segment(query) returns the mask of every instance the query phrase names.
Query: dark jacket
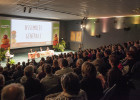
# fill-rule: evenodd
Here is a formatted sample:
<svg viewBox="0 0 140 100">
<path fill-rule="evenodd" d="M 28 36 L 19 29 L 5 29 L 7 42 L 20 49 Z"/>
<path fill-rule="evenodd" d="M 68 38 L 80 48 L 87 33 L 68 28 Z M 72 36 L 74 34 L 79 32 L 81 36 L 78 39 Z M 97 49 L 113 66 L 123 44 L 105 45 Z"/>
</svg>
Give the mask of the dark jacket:
<svg viewBox="0 0 140 100">
<path fill-rule="evenodd" d="M 119 67 L 115 67 L 111 68 L 108 72 L 107 78 L 108 84 L 109 87 L 111 87 L 116 83 L 122 78 L 122 72 L 117 68 Z"/>
<path fill-rule="evenodd" d="M 86 77 L 82 79 L 80 83 L 81 87 L 81 89 L 82 89 L 86 92 L 88 99 L 89 100 L 98 100 L 102 97 L 103 93 L 103 88 L 100 80 L 95 78 L 86 78 Z"/>
<path fill-rule="evenodd" d="M 37 94 L 40 94 L 41 93 L 43 89 L 42 90 L 42 86 L 39 80 L 32 78 L 28 78 L 30 79 L 26 79 L 28 80 L 23 84 L 25 89 L 25 94 L 26 98 L 28 98 Z"/>
</svg>

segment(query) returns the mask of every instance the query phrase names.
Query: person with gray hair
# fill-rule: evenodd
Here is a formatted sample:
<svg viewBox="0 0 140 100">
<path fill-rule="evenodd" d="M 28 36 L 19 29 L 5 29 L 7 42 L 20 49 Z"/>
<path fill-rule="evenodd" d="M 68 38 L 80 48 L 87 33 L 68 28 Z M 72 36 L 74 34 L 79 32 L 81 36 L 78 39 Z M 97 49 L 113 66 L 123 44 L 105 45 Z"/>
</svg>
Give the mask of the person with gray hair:
<svg viewBox="0 0 140 100">
<path fill-rule="evenodd" d="M 11 83 L 13 84 L 10 84 L 6 86 L 2 89 L 1 98 L 1 100 L 24 100 L 25 99 L 24 88 L 21 84 L 15 83 Z"/>
<path fill-rule="evenodd" d="M 78 59 L 76 62 L 76 68 L 73 69 L 75 73 L 79 76 L 80 79 L 81 77 L 81 67 L 83 63 L 83 60 L 82 59 Z"/>
<path fill-rule="evenodd" d="M 66 59 L 62 59 L 61 61 L 60 59 L 59 66 L 61 69 L 56 71 L 55 74 L 56 75 L 58 75 L 60 77 L 65 74 L 69 72 L 73 72 L 73 69 L 69 67 L 68 66 L 68 61 Z"/>
<path fill-rule="evenodd" d="M 45 100 L 87 100 L 87 98 L 86 93 L 82 90 L 80 88 L 80 84 L 78 76 L 74 73 L 72 72 L 65 74 L 61 77 L 61 85 L 63 90 L 62 92 L 58 94 L 54 94 L 52 95 L 46 96 Z M 54 97 L 55 96 L 57 97 Z"/>
</svg>

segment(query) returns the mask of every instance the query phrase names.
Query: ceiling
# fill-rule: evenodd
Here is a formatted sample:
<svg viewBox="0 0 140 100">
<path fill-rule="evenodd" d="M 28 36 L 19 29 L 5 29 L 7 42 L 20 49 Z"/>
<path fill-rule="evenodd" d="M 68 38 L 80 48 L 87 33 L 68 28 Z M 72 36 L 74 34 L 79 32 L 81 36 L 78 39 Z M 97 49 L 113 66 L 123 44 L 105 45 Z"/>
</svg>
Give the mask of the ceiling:
<svg viewBox="0 0 140 100">
<path fill-rule="evenodd" d="M 106 17 L 119 16 L 123 16 L 140 14 L 140 0 L 0 0 L 0 14 L 3 15 L 11 15 L 20 16 L 33 17 L 49 19 L 68 20 L 72 20 L 81 19 L 84 17 L 92 18 L 94 17 L 98 18 L 99 17 Z M 26 7 L 26 11 L 24 13 L 24 7 Z M 29 13 L 29 9 L 32 8 L 31 11 L 31 13 Z"/>
</svg>

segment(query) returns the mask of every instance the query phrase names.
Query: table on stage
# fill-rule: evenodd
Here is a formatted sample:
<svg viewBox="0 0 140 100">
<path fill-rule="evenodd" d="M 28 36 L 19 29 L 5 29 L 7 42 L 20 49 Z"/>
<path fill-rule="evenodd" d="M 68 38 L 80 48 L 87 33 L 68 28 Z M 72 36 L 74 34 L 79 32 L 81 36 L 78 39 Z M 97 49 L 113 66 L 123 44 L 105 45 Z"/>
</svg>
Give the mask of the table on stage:
<svg viewBox="0 0 140 100">
<path fill-rule="evenodd" d="M 28 59 L 31 59 L 43 57 L 50 56 L 54 55 L 54 50 L 50 50 L 46 51 L 42 51 L 36 52 L 28 53 Z"/>
</svg>

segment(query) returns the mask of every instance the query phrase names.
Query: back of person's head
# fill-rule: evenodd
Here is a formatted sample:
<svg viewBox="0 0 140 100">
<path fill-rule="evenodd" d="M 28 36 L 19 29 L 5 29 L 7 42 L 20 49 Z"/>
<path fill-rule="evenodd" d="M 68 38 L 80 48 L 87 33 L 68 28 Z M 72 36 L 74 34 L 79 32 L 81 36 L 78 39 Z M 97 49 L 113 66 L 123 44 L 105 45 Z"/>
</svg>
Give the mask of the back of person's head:
<svg viewBox="0 0 140 100">
<path fill-rule="evenodd" d="M 71 65 L 73 62 L 73 61 L 72 57 L 67 57 L 68 65 L 71 66 Z"/>
<path fill-rule="evenodd" d="M 24 88 L 21 84 L 15 83 L 11 84 L 10 84 L 6 86 L 2 89 L 1 98 L 1 100 L 24 100 L 25 96 L 24 92 Z"/>
<path fill-rule="evenodd" d="M 71 95 L 78 95 L 78 94 L 80 90 L 80 85 L 78 76 L 74 73 L 71 72 L 71 73 L 64 74 L 61 78 L 61 84 L 64 92 L 65 92 Z"/>
<path fill-rule="evenodd" d="M 137 48 L 135 46 L 131 46 L 129 49 L 129 51 L 137 52 Z"/>
<path fill-rule="evenodd" d="M 81 54 L 77 54 L 77 57 L 78 59 L 83 57 L 82 56 Z"/>
<path fill-rule="evenodd" d="M 136 57 L 136 53 L 133 51 L 127 51 L 126 54 L 127 57 L 135 59 L 134 58 Z"/>
<path fill-rule="evenodd" d="M 78 59 L 76 62 L 76 67 L 81 67 L 83 63 L 83 60 L 82 59 Z"/>
<path fill-rule="evenodd" d="M 0 74 L 0 86 L 3 86 L 5 83 L 5 79 L 4 75 Z"/>
<path fill-rule="evenodd" d="M 132 74 L 131 78 L 135 80 L 140 80 L 140 61 L 136 62 L 133 66 L 131 70 L 131 76 Z"/>
<path fill-rule="evenodd" d="M 107 56 L 109 56 L 111 53 L 112 52 L 108 49 L 104 51 L 104 55 Z"/>
<path fill-rule="evenodd" d="M 63 67 L 67 67 L 68 65 L 68 61 L 66 59 L 62 59 L 61 66 Z"/>
<path fill-rule="evenodd" d="M 25 61 L 23 61 L 22 64 L 22 66 L 25 66 Z"/>
<path fill-rule="evenodd" d="M 104 55 L 100 52 L 97 52 L 96 54 L 96 58 L 102 58 L 103 56 Z"/>
<path fill-rule="evenodd" d="M 47 74 L 51 74 L 52 70 L 51 65 L 49 64 L 44 64 L 43 66 Z"/>
<path fill-rule="evenodd" d="M 20 65 L 20 62 L 16 63 L 19 65 Z"/>
<path fill-rule="evenodd" d="M 41 61 L 45 62 L 45 58 L 43 57 L 42 56 Z"/>
<path fill-rule="evenodd" d="M 22 68 L 21 64 L 20 66 L 19 64 L 17 67 L 17 70 L 21 70 Z"/>
<path fill-rule="evenodd" d="M 86 63 L 85 61 L 82 65 L 82 70 L 81 68 L 82 74 L 82 76 L 85 77 L 90 77 L 88 78 L 92 77 L 90 78 L 96 78 L 96 74 L 97 74 L 95 66 L 91 63 L 86 61 Z"/>
<path fill-rule="evenodd" d="M 1 65 L 0 67 L 0 73 L 4 72 L 3 71 L 3 67 Z"/>
<path fill-rule="evenodd" d="M 59 60 L 55 59 L 53 61 L 53 67 L 58 67 L 59 65 L 58 66 L 58 61 Z"/>
<path fill-rule="evenodd" d="M 112 67 L 117 67 L 119 65 L 119 61 L 118 56 L 117 56 L 113 54 L 109 56 L 109 62 Z"/>
<path fill-rule="evenodd" d="M 33 73 L 34 73 L 34 69 L 33 66 L 30 65 L 26 67 L 25 66 L 24 73 L 28 79 L 29 78 L 32 77 Z"/>
</svg>

